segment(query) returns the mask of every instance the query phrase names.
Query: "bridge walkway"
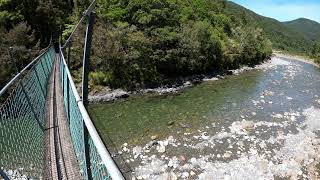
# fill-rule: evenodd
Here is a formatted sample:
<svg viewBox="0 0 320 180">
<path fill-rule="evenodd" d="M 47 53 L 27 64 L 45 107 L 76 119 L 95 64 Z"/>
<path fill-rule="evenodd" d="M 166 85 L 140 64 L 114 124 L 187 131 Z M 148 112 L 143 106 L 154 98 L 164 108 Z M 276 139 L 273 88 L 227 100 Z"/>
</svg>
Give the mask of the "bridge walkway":
<svg viewBox="0 0 320 180">
<path fill-rule="evenodd" d="M 47 160 L 48 174 L 50 174 L 52 179 L 68 179 L 72 180 L 77 179 L 82 179 L 80 173 L 79 167 L 73 146 L 71 137 L 70 132 L 69 124 L 65 109 L 65 106 L 63 102 L 63 96 L 60 78 L 60 57 L 57 53 L 56 55 L 52 74 L 49 81 L 48 96 L 46 104 L 46 127 L 47 129 L 46 134 Z"/>
</svg>

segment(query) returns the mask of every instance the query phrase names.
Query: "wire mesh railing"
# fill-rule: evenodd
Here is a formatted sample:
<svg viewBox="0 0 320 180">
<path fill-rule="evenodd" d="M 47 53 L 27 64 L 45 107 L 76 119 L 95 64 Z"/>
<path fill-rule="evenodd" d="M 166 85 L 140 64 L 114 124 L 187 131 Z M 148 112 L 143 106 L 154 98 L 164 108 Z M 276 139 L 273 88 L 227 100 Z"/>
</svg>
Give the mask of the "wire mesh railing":
<svg viewBox="0 0 320 180">
<path fill-rule="evenodd" d="M 10 81 L 0 92 L 0 96 L 4 96 L 5 92 L 10 90 L 9 94 L 1 104 L 0 108 L 0 165 L 1 171 L 5 172 L 10 179 L 28 178 L 39 179 L 43 179 L 45 175 L 45 123 L 45 110 L 48 87 L 48 82 L 51 72 L 55 55 L 54 47 L 48 47 L 46 51 L 33 61 Z"/>
<path fill-rule="evenodd" d="M 110 179 L 125 179 L 116 165 L 101 139 L 90 118 L 86 109 L 88 92 L 88 87 L 89 61 L 93 27 L 94 19 L 95 16 L 93 10 L 97 1 L 93 0 L 88 8 L 73 29 L 69 36 L 61 47 L 60 54 L 60 79 L 62 87 L 65 106 L 68 119 L 71 137 L 74 149 L 79 165 L 81 176 L 85 179 L 103 180 Z M 80 97 L 70 72 L 70 64 L 73 64 L 73 69 L 77 69 L 82 65 L 83 74 L 82 81 L 82 96 Z M 67 63 L 63 53 L 64 51 L 68 52 L 67 57 L 68 63 Z M 83 58 L 83 64 L 80 63 Z M 85 33 L 85 37 L 81 36 Z"/>
<path fill-rule="evenodd" d="M 88 114 L 78 93 L 70 72 L 66 63 L 62 50 L 60 53 L 60 80 L 62 85 L 64 101 L 67 114 L 69 122 L 69 126 L 74 149 L 75 151 L 79 166 L 81 175 L 85 179 L 95 179 L 99 180 L 116 179 L 124 179 L 120 171 L 114 162 L 109 153 L 104 145 L 93 124 Z M 87 138 L 85 136 L 85 131 L 88 131 Z"/>
<path fill-rule="evenodd" d="M 48 122 L 46 122 L 46 102 L 48 99 L 48 81 L 52 73 L 55 51 L 54 47 L 48 47 L 44 53 L 34 60 L 12 79 L 0 92 L 0 99 L 10 88 L 10 93 L 0 105 L 0 178 L 19 179 L 47 179 L 51 177 L 48 173 L 49 164 L 46 152 L 47 149 L 45 128 Z M 85 98 L 80 98 L 70 72 L 63 53 L 66 47 L 70 48 L 72 38 L 76 31 L 81 26 L 85 24 L 83 20 L 93 18 L 92 11 L 96 2 L 93 1 L 73 30 L 63 47 L 60 48 L 58 64 L 59 64 L 58 70 L 60 82 L 62 86 L 62 93 L 69 126 L 70 134 L 80 173 L 83 179 L 95 179 L 99 180 L 116 179 L 122 180 L 124 177 L 110 155 L 93 124 L 88 114 L 84 104 Z M 84 47 L 84 55 L 85 63 L 89 61 L 91 39 L 93 24 L 88 23 Z M 88 74 L 85 64 L 83 70 L 87 80 Z"/>
</svg>

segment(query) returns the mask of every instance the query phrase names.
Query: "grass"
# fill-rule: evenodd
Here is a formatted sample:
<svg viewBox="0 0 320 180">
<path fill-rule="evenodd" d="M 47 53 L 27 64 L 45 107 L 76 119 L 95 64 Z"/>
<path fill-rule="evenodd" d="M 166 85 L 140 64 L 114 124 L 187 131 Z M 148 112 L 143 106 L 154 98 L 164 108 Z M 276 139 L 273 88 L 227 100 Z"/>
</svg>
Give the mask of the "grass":
<svg viewBox="0 0 320 180">
<path fill-rule="evenodd" d="M 320 174 L 320 161 L 317 165 L 316 163 L 315 170 L 318 174 L 319 176 Z"/>
<path fill-rule="evenodd" d="M 307 61 L 310 62 L 315 63 L 319 63 L 320 60 L 313 58 L 308 54 L 306 53 L 299 53 L 295 52 L 283 51 L 273 50 L 274 54 L 278 55 L 282 55 L 298 59 L 302 59 Z"/>
</svg>

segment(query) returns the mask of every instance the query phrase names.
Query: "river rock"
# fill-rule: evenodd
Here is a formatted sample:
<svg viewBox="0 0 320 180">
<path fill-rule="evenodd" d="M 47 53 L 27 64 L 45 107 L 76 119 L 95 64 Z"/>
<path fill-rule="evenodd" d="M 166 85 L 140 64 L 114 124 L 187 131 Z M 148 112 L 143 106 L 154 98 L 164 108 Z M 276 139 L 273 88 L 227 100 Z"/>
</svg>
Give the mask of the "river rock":
<svg viewBox="0 0 320 180">
<path fill-rule="evenodd" d="M 161 145 L 157 147 L 157 151 L 160 153 L 164 153 L 166 149 L 164 145 Z"/>
<path fill-rule="evenodd" d="M 190 125 L 184 123 L 180 123 L 180 126 L 183 128 L 190 128 Z"/>
<path fill-rule="evenodd" d="M 155 140 L 159 137 L 156 135 L 152 136 L 151 137 L 152 140 Z"/>
<path fill-rule="evenodd" d="M 216 77 L 211 77 L 213 78 L 204 78 L 203 81 L 215 81 L 220 80 Z"/>
<path fill-rule="evenodd" d="M 156 179 L 167 180 L 177 180 L 178 179 L 177 175 L 173 172 L 169 172 L 171 173 L 165 173 L 159 176 L 161 177 L 158 178 Z"/>
<path fill-rule="evenodd" d="M 241 147 L 244 147 L 245 143 L 244 145 L 244 142 L 241 140 L 237 142 L 237 145 Z"/>
<path fill-rule="evenodd" d="M 263 92 L 263 95 L 266 96 L 273 96 L 274 94 L 275 93 L 271 91 L 267 91 L 267 90 Z"/>
<path fill-rule="evenodd" d="M 134 154 L 134 159 L 135 159 L 141 154 L 142 150 L 143 149 L 139 146 L 137 146 L 132 149 L 133 156 Z"/>
<path fill-rule="evenodd" d="M 182 178 L 188 178 L 189 177 L 189 173 L 187 172 L 183 172 L 182 174 Z"/>
<path fill-rule="evenodd" d="M 255 125 L 253 121 L 247 121 L 245 120 L 241 122 L 241 125 L 243 129 L 248 130 L 254 129 L 254 125 Z"/>
<path fill-rule="evenodd" d="M 283 117 L 283 115 L 279 114 L 276 114 L 274 115 L 271 116 L 278 119 L 282 119 Z"/>
<path fill-rule="evenodd" d="M 209 139 L 210 135 L 209 137 L 205 131 L 204 133 L 202 133 L 201 137 L 204 141 L 205 140 Z"/>
<path fill-rule="evenodd" d="M 190 81 L 186 81 L 184 84 L 185 88 L 186 87 L 192 86 L 192 83 Z"/>
<path fill-rule="evenodd" d="M 174 121 L 171 121 L 167 122 L 168 127 L 169 126 L 172 126 L 175 122 Z"/>
<path fill-rule="evenodd" d="M 108 102 L 113 101 L 117 99 L 123 98 L 127 98 L 129 97 L 129 93 L 121 89 L 117 89 L 111 92 L 112 93 L 99 94 L 91 96 L 88 97 L 88 98 L 90 102 Z"/>
<path fill-rule="evenodd" d="M 174 137 L 173 136 L 169 136 L 166 141 L 168 142 L 168 144 L 174 143 L 175 141 Z"/>
<path fill-rule="evenodd" d="M 229 152 L 225 152 L 227 153 L 224 153 L 223 158 L 226 159 L 230 158 L 231 156 L 231 154 Z"/>
</svg>

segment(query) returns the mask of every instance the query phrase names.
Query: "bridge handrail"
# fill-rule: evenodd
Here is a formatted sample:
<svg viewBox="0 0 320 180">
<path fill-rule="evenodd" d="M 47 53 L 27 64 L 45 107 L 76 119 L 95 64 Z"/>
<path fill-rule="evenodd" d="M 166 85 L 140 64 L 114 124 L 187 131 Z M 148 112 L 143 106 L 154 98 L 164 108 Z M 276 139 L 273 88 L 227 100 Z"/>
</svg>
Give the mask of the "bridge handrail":
<svg viewBox="0 0 320 180">
<path fill-rule="evenodd" d="M 86 127 L 93 142 L 96 147 L 97 151 L 100 156 L 102 161 L 106 168 L 112 179 L 119 180 L 124 180 L 124 178 L 122 174 L 109 153 L 99 135 L 93 123 L 92 122 L 90 117 L 84 105 L 82 100 L 79 95 L 76 87 L 74 83 L 70 72 L 63 54 L 62 46 L 61 48 L 60 52 L 60 56 L 63 62 L 63 65 L 65 69 L 67 76 L 68 79 L 70 83 L 71 89 L 75 97 L 77 103 L 84 122 Z"/>
<path fill-rule="evenodd" d="M 47 53 L 47 51 L 51 46 L 51 44 L 49 44 L 49 46 L 44 49 L 43 52 L 32 61 L 24 68 L 16 74 L 14 78 L 13 78 L 2 88 L 0 92 L 0 96 L 2 96 L 13 83 L 18 79 L 19 79 L 22 74 L 40 59 L 43 55 Z"/>
</svg>

